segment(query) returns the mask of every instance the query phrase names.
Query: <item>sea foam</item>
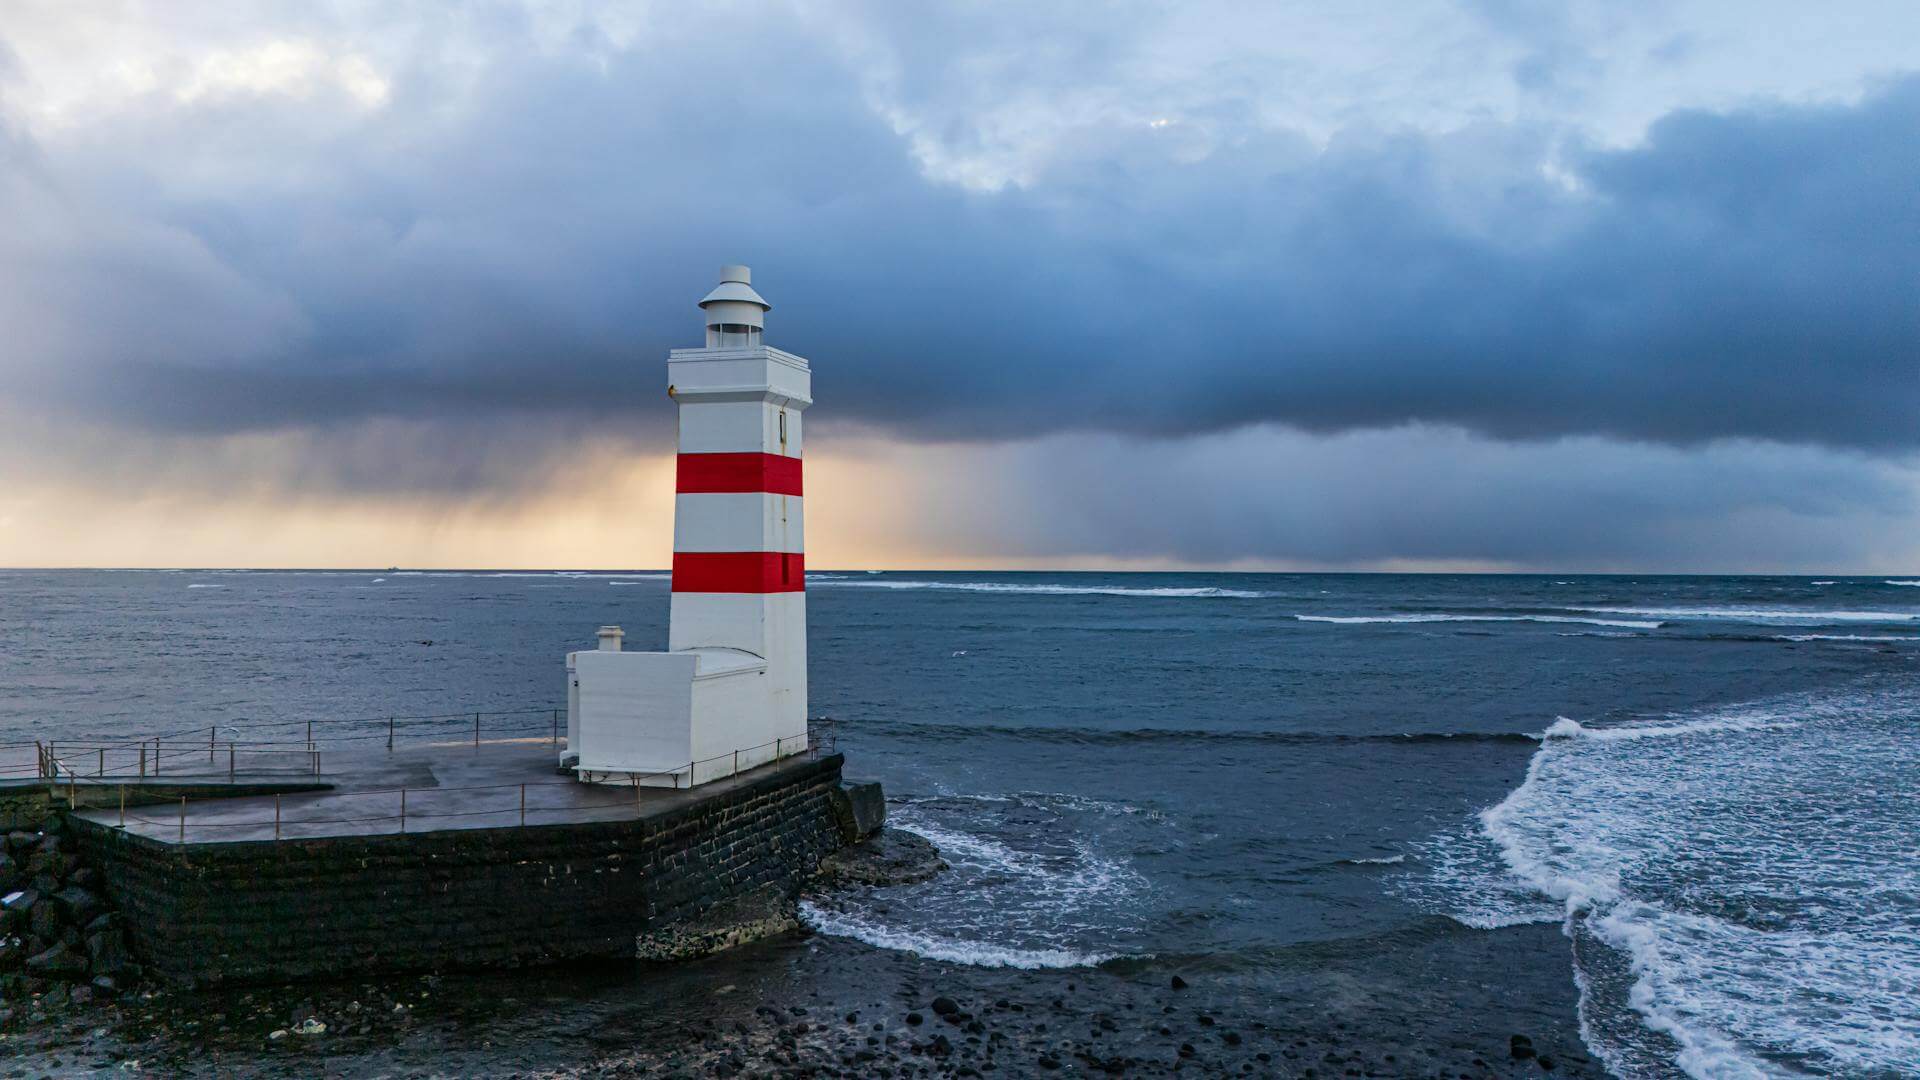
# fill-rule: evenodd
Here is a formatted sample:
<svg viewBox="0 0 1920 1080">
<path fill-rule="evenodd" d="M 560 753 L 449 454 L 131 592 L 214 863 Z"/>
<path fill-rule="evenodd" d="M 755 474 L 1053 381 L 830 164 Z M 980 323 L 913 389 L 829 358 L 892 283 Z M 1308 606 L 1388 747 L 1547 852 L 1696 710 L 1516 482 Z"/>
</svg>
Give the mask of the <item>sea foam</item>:
<svg viewBox="0 0 1920 1080">
<path fill-rule="evenodd" d="M 1301 621 L 1349 625 L 1380 624 L 1408 624 L 1454 622 L 1527 622 L 1592 625 L 1606 627 L 1650 630 L 1659 628 L 1663 625 L 1660 621 L 1610 619 L 1542 614 L 1403 613 L 1387 615 L 1349 616 L 1295 615 Z"/>
<path fill-rule="evenodd" d="M 917 799 L 889 806 L 889 827 L 917 834 L 934 844 L 951 868 L 929 882 L 873 889 L 845 888 L 811 901 L 802 909 L 808 923 L 821 932 L 852 937 L 873 945 L 976 966 L 1046 968 L 1094 965 L 1124 955 L 1115 945 L 1140 936 L 1137 901 L 1146 884 L 1127 862 L 1102 851 L 1100 837 L 1116 827 L 1158 829 L 1166 827 L 1158 816 L 1123 804 L 1065 794 L 1026 793 Z M 1006 827 L 1010 816 L 1022 822 L 1016 829 Z"/>
<path fill-rule="evenodd" d="M 1613 981 L 1577 971 L 1587 1038 L 1615 1072 L 1626 1077 L 1661 1072 L 1639 1064 L 1657 1059 L 1697 1077 L 1908 1074 L 1920 1058 L 1920 860 L 1911 839 L 1920 829 L 1920 771 L 1915 769 L 1910 735 L 1920 718 L 1920 686 L 1902 685 L 1787 698 L 1621 726 L 1592 726 L 1562 717 L 1549 726 L 1520 786 L 1461 832 L 1438 839 L 1419 855 L 1428 872 L 1409 887 L 1410 899 L 1429 901 L 1471 926 L 1500 926 L 1528 914 L 1528 901 L 1511 897 L 1517 887 L 1557 906 L 1576 942 L 1590 937 L 1619 959 L 1625 976 Z M 1497 871 L 1475 878 L 1473 872 L 1489 847 L 1498 853 Z"/>
<path fill-rule="evenodd" d="M 1785 608 L 1706 607 L 1681 608 L 1677 607 L 1610 607 L 1582 607 L 1575 610 L 1604 614 L 1640 616 L 1663 619 L 1714 620 L 1749 622 L 1793 622 L 1814 625 L 1855 622 L 1896 623 L 1920 621 L 1920 612 L 1906 611 L 1816 610 Z"/>
</svg>

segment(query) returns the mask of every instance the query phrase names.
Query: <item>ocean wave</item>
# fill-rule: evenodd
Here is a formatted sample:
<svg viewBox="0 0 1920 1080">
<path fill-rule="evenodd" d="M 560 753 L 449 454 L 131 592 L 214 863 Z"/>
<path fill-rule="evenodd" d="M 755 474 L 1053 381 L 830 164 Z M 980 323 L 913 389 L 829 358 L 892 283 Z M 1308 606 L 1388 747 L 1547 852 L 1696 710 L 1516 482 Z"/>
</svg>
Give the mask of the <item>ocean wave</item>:
<svg viewBox="0 0 1920 1080">
<path fill-rule="evenodd" d="M 1680 608 L 1662 607 L 1582 607 L 1575 610 L 1606 614 L 1631 615 L 1664 619 L 1725 620 L 1748 622 L 1791 621 L 1817 625 L 1850 622 L 1908 622 L 1920 620 L 1920 613 L 1905 611 L 1813 610 L 1783 608 L 1750 608 L 1716 607 Z"/>
<path fill-rule="evenodd" d="M 1039 970 L 1095 966 L 1118 958 L 1118 954 L 1107 954 L 1063 949 L 1019 948 L 972 940 L 941 937 L 932 933 L 891 926 L 856 912 L 830 909 L 812 900 L 802 900 L 798 908 L 803 919 L 815 932 L 852 938 L 880 948 L 908 952 L 933 959 L 973 966 Z"/>
<path fill-rule="evenodd" d="M 1438 838 L 1418 855 L 1433 868 L 1411 886 L 1411 897 L 1471 925 L 1498 925 L 1557 908 L 1574 940 L 1583 1029 L 1595 1052 L 1623 1076 L 1679 1069 L 1697 1077 L 1900 1074 L 1920 1059 L 1920 1028 L 1901 1022 L 1920 983 L 1920 954 L 1912 930 L 1920 921 L 1920 863 L 1911 846 L 1917 795 L 1910 731 L 1920 716 L 1920 685 L 1875 682 L 1836 692 L 1793 696 L 1626 725 L 1598 728 L 1561 716 L 1547 729 L 1519 787 L 1476 817 L 1471 829 Z M 1648 738 L 1663 742 L 1652 752 L 1638 743 Z M 1579 946 L 1590 935 L 1598 952 Z"/>
<path fill-rule="evenodd" d="M 1884 584 L 1891 586 L 1916 587 L 1920 587 L 1920 580 L 1885 580 Z"/>
<path fill-rule="evenodd" d="M 1471 731 L 1449 732 L 1363 733 L 1147 728 L 1110 729 L 1087 727 L 1045 727 L 1005 724 L 967 724 L 873 719 L 868 724 L 889 734 L 972 740 L 984 735 L 1041 742 L 1123 745 L 1142 742 L 1171 741 L 1316 745 L 1339 744 L 1507 743 L 1538 744 L 1542 736 L 1529 732 Z"/>
<path fill-rule="evenodd" d="M 824 579 L 819 584 L 830 587 L 949 591 L 1062 596 L 1083 595 L 1160 598 L 1258 599 L 1276 595 L 1265 592 L 1209 587 L 1146 587 L 1008 583 L 996 582 L 956 582 L 913 580 L 892 580 Z"/>
<path fill-rule="evenodd" d="M 1166 827 L 1159 814 L 1128 804 L 1057 793 L 910 798 L 889 804 L 889 827 L 922 836 L 937 848 L 950 868 L 929 882 L 871 889 L 843 888 L 810 901 L 805 917 L 816 930 L 953 962 L 995 967 L 1046 968 L 1092 966 L 1126 955 L 1122 943 L 1141 936 L 1138 902 L 1147 885 L 1125 858 L 1110 854 L 1110 837 Z"/>
<path fill-rule="evenodd" d="M 203 583 L 194 583 L 187 586 L 188 589 L 219 589 L 227 587 L 219 584 Z"/>
<path fill-rule="evenodd" d="M 1650 630 L 1659 628 L 1663 625 L 1660 621 L 1606 619 L 1586 617 L 1543 614 L 1406 613 L 1374 616 L 1340 616 L 1294 615 L 1300 621 L 1339 624 L 1373 624 L 1463 622 L 1532 622 L 1562 624 L 1581 624 L 1607 627 Z"/>
<path fill-rule="evenodd" d="M 1875 642 L 1920 643 L 1920 636 L 1908 635 L 1862 635 L 1840 634 L 1792 634 L 1788 635 L 1772 635 L 1769 640 L 1793 642 L 1830 641 L 1843 642 Z"/>
</svg>

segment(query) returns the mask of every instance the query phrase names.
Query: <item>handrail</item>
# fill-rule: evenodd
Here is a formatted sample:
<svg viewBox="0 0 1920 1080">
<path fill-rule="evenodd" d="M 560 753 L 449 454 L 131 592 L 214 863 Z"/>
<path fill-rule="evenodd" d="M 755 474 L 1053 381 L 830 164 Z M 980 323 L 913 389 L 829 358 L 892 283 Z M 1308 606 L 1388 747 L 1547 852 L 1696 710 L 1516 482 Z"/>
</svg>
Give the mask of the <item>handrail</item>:
<svg viewBox="0 0 1920 1080">
<path fill-rule="evenodd" d="M 177 828 L 180 842 L 185 842 L 187 829 L 261 828 L 271 823 L 276 841 L 283 839 L 283 826 L 358 824 L 386 821 L 397 821 L 396 833 L 405 834 L 407 820 L 497 816 L 519 813 L 518 825 L 526 828 L 528 811 L 539 812 L 582 808 L 531 807 L 526 803 L 529 789 L 563 787 L 578 790 L 577 781 L 549 781 L 422 788 L 396 787 L 352 791 L 298 793 L 303 806 L 327 800 L 399 795 L 399 813 L 286 821 L 282 815 L 282 795 L 274 794 L 274 813 L 272 819 L 187 823 L 187 798 L 181 797 L 179 815 L 169 822 L 127 812 L 128 785 L 78 773 L 69 767 L 63 777 L 56 771 L 66 763 L 53 757 L 55 783 L 65 782 L 71 807 L 79 805 L 78 789 L 119 789 L 119 827 L 125 829 L 129 820 L 142 825 Z M 732 758 L 732 769 L 722 780 L 739 776 L 741 757 L 773 746 L 774 758 L 748 766 L 746 770 L 803 756 L 816 758 L 833 751 L 837 740 L 834 722 L 828 717 L 810 721 L 807 734 L 785 737 L 707 758 L 690 760 L 687 765 L 653 772 L 612 772 L 602 775 L 624 775 L 634 791 L 636 809 L 644 805 L 642 780 L 672 779 L 674 790 L 680 790 L 679 777 L 685 774 L 691 781 L 700 766 Z M 500 809 L 451 811 L 409 811 L 406 798 L 410 792 L 416 795 L 518 789 L 518 804 Z M 788 753 L 784 744 L 798 740 L 805 745 Z M 614 803 L 584 808 L 593 812 L 611 807 Z"/>
</svg>

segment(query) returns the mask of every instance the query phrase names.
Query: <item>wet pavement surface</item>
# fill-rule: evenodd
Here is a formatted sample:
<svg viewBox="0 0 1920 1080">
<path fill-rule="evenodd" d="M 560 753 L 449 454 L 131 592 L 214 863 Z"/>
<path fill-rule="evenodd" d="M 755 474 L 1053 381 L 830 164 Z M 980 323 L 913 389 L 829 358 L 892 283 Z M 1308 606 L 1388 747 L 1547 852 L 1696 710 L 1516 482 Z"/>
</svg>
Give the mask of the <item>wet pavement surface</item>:
<svg viewBox="0 0 1920 1080">
<path fill-rule="evenodd" d="M 130 806 L 124 817 L 126 831 L 160 842 L 196 844 L 374 835 L 640 819 L 726 792 L 738 785 L 815 758 L 803 753 L 689 790 L 638 784 L 585 784 L 556 772 L 556 754 L 547 739 L 457 742 L 328 753 L 322 778 L 332 791 L 189 800 L 180 805 Z M 76 816 L 117 828 L 123 820 L 119 809 L 82 811 Z M 276 774 L 236 773 L 235 784 L 271 783 Z M 225 781 L 225 773 L 206 778 L 216 784 Z M 182 783 L 190 773 L 170 778 Z"/>
</svg>

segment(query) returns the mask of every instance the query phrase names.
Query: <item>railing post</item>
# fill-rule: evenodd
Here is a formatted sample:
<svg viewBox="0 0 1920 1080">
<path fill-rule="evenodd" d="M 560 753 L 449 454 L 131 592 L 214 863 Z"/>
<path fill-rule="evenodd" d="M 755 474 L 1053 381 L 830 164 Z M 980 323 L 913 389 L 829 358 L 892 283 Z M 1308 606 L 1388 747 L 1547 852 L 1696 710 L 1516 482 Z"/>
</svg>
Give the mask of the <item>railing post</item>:
<svg viewBox="0 0 1920 1080">
<path fill-rule="evenodd" d="M 104 746 L 98 749 L 97 775 L 104 776 Z"/>
<path fill-rule="evenodd" d="M 143 779 L 145 778 L 147 769 L 147 762 L 146 743 L 143 741 L 140 745 L 139 776 Z"/>
<path fill-rule="evenodd" d="M 180 800 L 179 819 L 179 842 L 184 844 L 186 807 L 187 799 L 183 795 Z"/>
<path fill-rule="evenodd" d="M 70 769 L 69 774 L 69 808 L 72 810 L 77 808 L 77 772 Z"/>
<path fill-rule="evenodd" d="M 229 779 L 230 783 L 234 782 L 236 774 L 236 756 L 235 745 L 230 740 L 229 749 Z"/>
<path fill-rule="evenodd" d="M 737 777 L 739 770 L 739 752 L 737 748 L 733 753 L 733 766 L 732 775 Z"/>
<path fill-rule="evenodd" d="M 552 730 L 551 745 L 558 747 L 558 741 L 559 709 L 554 709 L 552 712 Z"/>
<path fill-rule="evenodd" d="M 405 833 L 406 808 L 406 790 L 403 786 L 400 793 L 399 831 Z"/>
<path fill-rule="evenodd" d="M 210 726 L 209 731 L 209 763 L 211 767 L 215 762 L 215 756 L 217 736 L 216 726 Z"/>
<path fill-rule="evenodd" d="M 119 787 L 119 800 L 120 804 L 119 821 L 119 826 L 123 831 L 126 826 L 126 785 L 122 784 Z"/>
<path fill-rule="evenodd" d="M 474 715 L 474 744 L 477 748 L 480 744 L 480 732 L 481 714 L 477 711 Z"/>
<path fill-rule="evenodd" d="M 310 718 L 306 723 L 306 740 L 311 751 L 313 745 L 313 722 Z"/>
<path fill-rule="evenodd" d="M 391 752 L 394 748 L 394 730 L 395 720 L 390 715 L 389 720 L 389 730 L 387 742 L 387 749 Z"/>
</svg>

